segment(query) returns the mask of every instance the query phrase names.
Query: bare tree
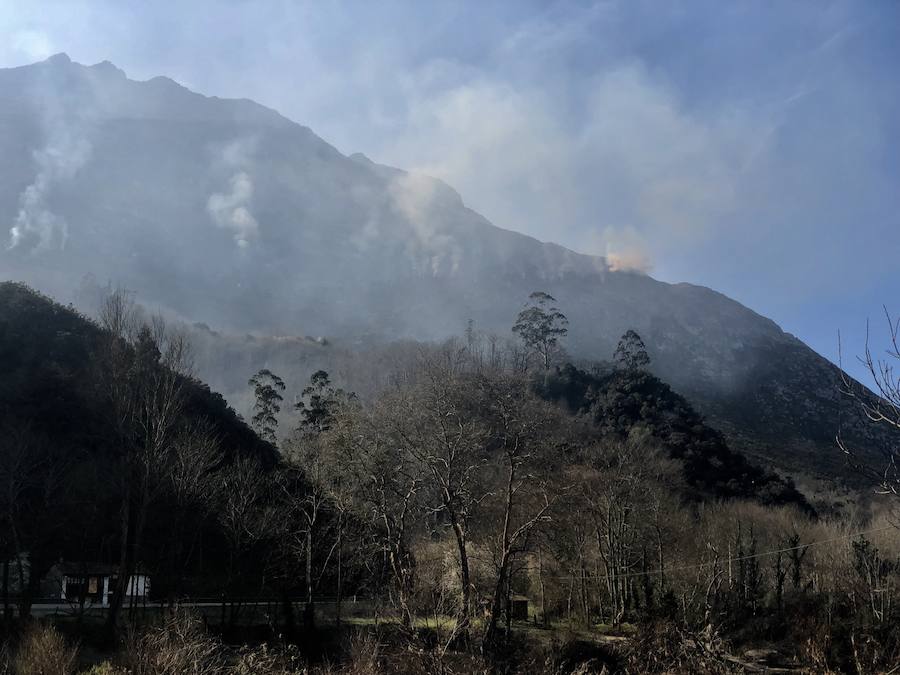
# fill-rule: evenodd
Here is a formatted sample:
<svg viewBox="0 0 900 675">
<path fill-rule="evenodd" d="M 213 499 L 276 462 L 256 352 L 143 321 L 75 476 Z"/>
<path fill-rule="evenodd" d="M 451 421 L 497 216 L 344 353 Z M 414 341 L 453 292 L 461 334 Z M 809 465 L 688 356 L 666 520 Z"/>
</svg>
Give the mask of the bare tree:
<svg viewBox="0 0 900 675">
<path fill-rule="evenodd" d="M 254 544 L 268 537 L 277 530 L 277 526 L 282 516 L 275 511 L 276 500 L 270 490 L 272 481 L 255 458 L 239 456 L 216 475 L 217 489 L 214 496 L 216 516 L 226 540 L 228 551 L 225 585 L 221 609 L 221 620 L 224 625 L 226 618 L 226 607 L 231 606 L 229 618 L 234 621 L 241 605 L 240 598 L 234 598 L 238 591 L 237 582 L 241 577 L 241 572 L 245 557 Z"/>
<path fill-rule="evenodd" d="M 157 316 L 141 324 L 132 296 L 120 288 L 109 296 L 100 311 L 101 324 L 107 331 L 96 361 L 99 369 L 98 385 L 106 401 L 119 447 L 117 476 L 120 483 L 120 554 L 118 578 L 107 618 L 110 628 L 115 628 L 131 576 L 140 560 L 143 534 L 150 505 L 162 491 L 164 484 L 162 478 L 183 413 L 185 385 L 191 375 L 192 362 L 189 344 L 183 333 L 168 329 L 163 319 Z"/>
<path fill-rule="evenodd" d="M 394 409 L 393 398 L 386 396 L 376 401 L 371 407 L 349 406 L 343 409 L 330 433 L 334 459 L 343 470 L 346 490 L 351 494 L 355 513 L 372 528 L 374 551 L 382 558 L 391 582 L 391 599 L 399 610 L 403 625 L 408 628 L 413 625 L 412 597 L 415 577 L 415 560 L 412 549 L 413 535 L 417 527 L 421 527 L 424 513 L 423 497 L 427 475 L 421 463 L 411 456 L 406 445 L 398 441 L 395 426 L 388 421 Z"/>
<path fill-rule="evenodd" d="M 483 478 L 490 446 L 489 428 L 481 415 L 485 402 L 479 398 L 480 390 L 475 377 L 458 372 L 455 361 L 442 351 L 434 358 L 424 359 L 421 380 L 417 387 L 393 399 L 392 415 L 388 418 L 398 439 L 410 456 L 420 463 L 422 474 L 426 476 L 428 489 L 423 493 L 433 517 L 445 519 L 455 539 L 460 568 L 460 582 L 457 630 L 467 636 L 472 610 L 472 583 L 468 548 L 471 522 L 477 509 L 490 491 Z"/>
<path fill-rule="evenodd" d="M 516 557 L 527 550 L 529 540 L 536 528 L 551 520 L 552 507 L 567 488 L 556 481 L 558 453 L 554 453 L 555 446 L 553 435 L 559 424 L 556 409 L 535 398 L 524 379 L 516 377 L 481 378 L 482 397 L 492 424 L 494 467 L 499 484 L 494 497 L 499 518 L 499 530 L 491 537 L 496 575 L 492 595 L 490 616 L 485 629 L 484 642 L 489 648 L 497 642 L 498 622 L 510 583 L 511 570 Z"/>
<path fill-rule="evenodd" d="M 223 457 L 220 439 L 212 427 L 204 421 L 198 421 L 181 430 L 173 441 L 165 477 L 173 506 L 171 526 L 169 566 L 170 586 L 169 600 L 171 608 L 180 595 L 184 578 L 199 539 L 201 521 L 213 506 L 216 488 L 214 471 L 222 465 Z"/>
<path fill-rule="evenodd" d="M 45 572 L 56 559 L 49 550 L 59 532 L 64 529 L 69 521 L 66 510 L 68 499 L 66 478 L 75 461 L 75 457 L 56 452 L 51 444 L 27 424 L 0 425 L 0 553 L 3 563 L 2 591 L 4 619 L 11 620 L 10 595 L 10 577 L 13 572 L 19 597 L 19 614 L 24 617 L 30 613 L 31 600 L 38 589 L 38 583 Z"/>
<path fill-rule="evenodd" d="M 842 393 L 856 403 L 858 408 L 867 420 L 900 432 L 900 374 L 894 369 L 900 358 L 900 316 L 895 321 L 885 307 L 884 311 L 888 327 L 888 345 L 882 356 L 877 356 L 871 351 L 868 324 L 867 328 L 864 355 L 858 358 L 869 374 L 875 389 L 875 395 L 861 387 L 841 368 Z M 838 445 L 857 469 L 877 482 L 879 493 L 900 496 L 900 445 L 893 445 L 884 449 L 884 460 L 881 466 L 875 466 L 861 458 L 852 445 L 839 430 Z"/>
</svg>

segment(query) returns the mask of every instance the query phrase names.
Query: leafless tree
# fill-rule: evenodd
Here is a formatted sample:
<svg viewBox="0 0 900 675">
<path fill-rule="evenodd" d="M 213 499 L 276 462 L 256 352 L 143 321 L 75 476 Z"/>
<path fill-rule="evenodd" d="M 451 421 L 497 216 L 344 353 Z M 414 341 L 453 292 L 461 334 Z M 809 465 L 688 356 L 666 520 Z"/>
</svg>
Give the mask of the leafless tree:
<svg viewBox="0 0 900 675">
<path fill-rule="evenodd" d="M 10 566 L 13 566 L 19 594 L 19 615 L 27 615 L 40 578 L 55 558 L 44 553 L 61 528 L 65 528 L 66 479 L 76 457 L 55 452 L 49 442 L 27 424 L 9 424 L 0 427 L 0 554 L 3 560 L 3 576 L 2 585 L 4 618 L 10 620 Z"/>
<path fill-rule="evenodd" d="M 885 307 L 885 317 L 888 328 L 888 346 L 881 356 L 872 353 L 868 324 L 866 334 L 864 354 L 858 358 L 869 374 L 875 389 L 875 396 L 859 385 L 841 368 L 842 393 L 855 403 L 864 416 L 869 421 L 895 430 L 900 438 L 900 376 L 895 368 L 900 359 L 900 317 L 893 319 Z M 838 444 L 856 468 L 876 481 L 879 493 L 900 496 L 900 443 L 884 449 L 884 460 L 881 466 L 876 466 L 862 458 L 850 442 L 839 431 Z"/>
<path fill-rule="evenodd" d="M 256 543 L 271 536 L 275 532 L 282 516 L 277 511 L 272 479 L 254 457 L 237 456 L 233 461 L 216 474 L 215 515 L 226 540 L 228 551 L 225 585 L 221 609 L 221 620 L 224 625 L 226 618 L 226 607 L 231 604 L 230 619 L 234 621 L 242 603 L 233 596 L 237 591 L 236 584 L 246 555 Z"/>
<path fill-rule="evenodd" d="M 424 510 L 422 496 L 425 488 L 427 475 L 422 464 L 409 454 L 407 447 L 397 439 L 395 426 L 388 421 L 393 410 L 393 397 L 384 396 L 369 407 L 346 408 L 338 416 L 329 437 L 334 449 L 332 457 L 343 468 L 346 484 L 353 496 L 353 509 L 359 518 L 368 523 L 372 529 L 376 554 L 382 555 L 391 580 L 392 598 L 400 613 L 403 626 L 413 626 L 412 594 L 414 589 L 415 563 L 412 547 L 413 532 L 417 526 L 421 527 Z"/>
<path fill-rule="evenodd" d="M 120 288 L 107 298 L 100 311 L 100 320 L 106 335 L 96 361 L 99 371 L 98 385 L 107 405 L 119 445 L 117 474 L 121 489 L 119 573 L 108 616 L 108 626 L 115 628 L 129 581 L 140 558 L 143 534 L 149 509 L 164 487 L 164 475 L 177 431 L 182 419 L 185 386 L 191 374 L 192 363 L 190 347 L 184 333 L 168 328 L 160 316 L 141 323 L 132 295 Z"/>
<path fill-rule="evenodd" d="M 396 438 L 409 456 L 419 463 L 421 474 L 427 477 L 426 489 L 423 493 L 432 517 L 447 524 L 455 540 L 460 569 L 459 601 L 457 622 L 460 632 L 467 635 L 472 612 L 472 583 L 468 548 L 471 522 L 477 509 L 490 491 L 483 479 L 490 443 L 489 430 L 480 413 L 483 403 L 478 397 L 479 389 L 472 376 L 458 371 L 452 358 L 446 358 L 446 352 L 439 352 L 439 358 L 425 359 L 421 380 L 418 386 L 394 397 L 388 421 Z"/>
<path fill-rule="evenodd" d="M 484 642 L 489 648 L 497 642 L 498 622 L 510 582 L 510 572 L 516 557 L 527 550 L 529 540 L 535 529 L 551 520 L 552 506 L 568 488 L 556 481 L 558 465 L 554 433 L 559 427 L 558 411 L 534 397 L 525 378 L 511 376 L 500 378 L 482 378 L 479 383 L 492 427 L 495 477 L 498 485 L 495 495 L 499 527 L 490 538 L 496 573 L 491 602 L 491 609 L 484 635 Z"/>
<path fill-rule="evenodd" d="M 199 538 L 199 522 L 214 505 L 217 478 L 214 471 L 223 464 L 223 455 L 220 438 L 209 423 L 199 420 L 182 429 L 173 440 L 166 467 L 165 476 L 173 506 L 170 539 L 171 543 L 170 568 L 171 584 L 169 601 L 172 608 L 180 594 L 182 583 Z M 192 531 L 190 523 L 193 519 L 195 523 Z"/>
</svg>

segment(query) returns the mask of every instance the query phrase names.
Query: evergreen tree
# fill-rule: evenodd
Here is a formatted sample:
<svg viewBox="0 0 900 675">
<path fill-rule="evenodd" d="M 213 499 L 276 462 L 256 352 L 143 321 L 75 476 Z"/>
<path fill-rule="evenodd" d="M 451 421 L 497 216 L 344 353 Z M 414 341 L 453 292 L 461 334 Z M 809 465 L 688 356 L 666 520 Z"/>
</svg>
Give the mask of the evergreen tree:
<svg viewBox="0 0 900 675">
<path fill-rule="evenodd" d="M 549 370 L 552 357 L 559 347 L 559 340 L 567 334 L 568 319 L 560 310 L 553 305 L 556 301 L 550 294 L 538 291 L 531 294 L 527 305 L 519 314 L 512 329 L 532 352 L 540 355 L 544 369 Z"/>
<path fill-rule="evenodd" d="M 334 421 L 336 407 L 342 399 L 353 398 L 352 394 L 348 395 L 341 389 L 332 387 L 327 371 L 318 370 L 310 378 L 310 383 L 302 392 L 302 398 L 294 407 L 300 414 L 299 430 L 318 434 L 330 429 Z"/>
<path fill-rule="evenodd" d="M 253 410 L 252 425 L 261 438 L 273 444 L 277 444 L 277 427 L 278 423 L 277 416 L 280 411 L 280 403 L 284 400 L 281 394 L 285 389 L 285 384 L 281 378 L 267 369 L 262 369 L 247 382 L 250 386 L 254 387 L 255 402 Z"/>
<path fill-rule="evenodd" d="M 647 352 L 643 341 L 636 331 L 629 329 L 622 337 L 619 342 L 614 354 L 614 360 L 625 370 L 632 371 L 643 370 L 650 364 L 650 358 Z"/>
</svg>

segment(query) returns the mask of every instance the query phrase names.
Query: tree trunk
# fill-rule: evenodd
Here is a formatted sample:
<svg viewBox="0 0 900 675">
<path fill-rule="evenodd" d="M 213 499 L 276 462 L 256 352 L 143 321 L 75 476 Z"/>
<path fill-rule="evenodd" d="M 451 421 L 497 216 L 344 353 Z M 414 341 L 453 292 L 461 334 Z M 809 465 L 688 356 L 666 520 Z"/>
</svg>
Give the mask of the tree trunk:
<svg viewBox="0 0 900 675">
<path fill-rule="evenodd" d="M 287 587 L 285 586 L 281 590 L 283 612 L 284 614 L 284 629 L 286 638 L 289 640 L 293 639 L 296 629 L 293 603 L 290 597 L 290 593 Z"/>
<path fill-rule="evenodd" d="M 545 590 L 543 575 L 543 557 L 541 547 L 538 548 L 539 566 L 538 570 L 539 576 L 539 583 L 541 598 L 541 622 L 545 627 L 547 624 L 546 605 Z"/>
<path fill-rule="evenodd" d="M 307 629 L 313 628 L 315 621 L 313 599 L 312 555 L 312 522 L 310 522 L 306 532 L 306 569 L 305 574 L 306 578 L 307 594 L 306 604 L 304 610 L 304 624 Z"/>
<path fill-rule="evenodd" d="M 4 559 L 3 566 L 3 580 L 2 585 L 4 621 L 7 628 L 9 627 L 11 620 L 11 609 L 9 599 L 9 561 Z"/>
<path fill-rule="evenodd" d="M 498 576 L 495 587 L 493 596 L 491 613 L 487 629 L 485 633 L 484 642 L 487 647 L 490 648 L 496 645 L 498 620 L 502 610 L 502 605 L 506 589 L 506 581 L 509 559 L 509 550 L 503 552 L 498 572 Z"/>
<path fill-rule="evenodd" d="M 468 559 L 465 532 L 461 525 L 454 519 L 453 528 L 456 538 L 460 560 L 461 578 L 460 599 L 461 605 L 460 609 L 461 621 L 466 631 L 468 630 L 468 623 L 471 615 L 470 602 L 470 591 L 471 587 L 469 562 Z"/>
<path fill-rule="evenodd" d="M 337 590 L 336 613 L 336 622 L 339 630 L 341 626 L 342 612 L 343 582 L 342 569 L 343 528 L 343 515 L 341 512 L 338 519 L 338 535 L 337 558 Z"/>
<path fill-rule="evenodd" d="M 111 634 L 115 634 L 119 614 L 123 604 L 124 595 L 127 588 L 127 580 L 129 573 L 128 539 L 131 533 L 131 497 L 130 480 L 126 479 L 126 483 L 120 517 L 120 534 L 121 540 L 120 544 L 119 569 L 114 592 L 107 616 L 107 627 Z"/>
</svg>

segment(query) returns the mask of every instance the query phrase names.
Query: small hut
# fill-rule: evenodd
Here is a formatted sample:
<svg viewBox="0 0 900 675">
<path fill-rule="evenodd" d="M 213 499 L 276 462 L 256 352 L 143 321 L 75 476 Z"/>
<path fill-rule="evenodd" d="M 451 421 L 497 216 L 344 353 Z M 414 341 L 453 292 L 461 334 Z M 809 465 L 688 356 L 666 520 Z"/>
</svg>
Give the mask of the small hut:
<svg viewBox="0 0 900 675">
<path fill-rule="evenodd" d="M 513 620 L 527 621 L 529 617 L 528 597 L 521 595 L 515 595 L 510 598 L 510 607 L 509 605 L 510 617 Z"/>
</svg>

